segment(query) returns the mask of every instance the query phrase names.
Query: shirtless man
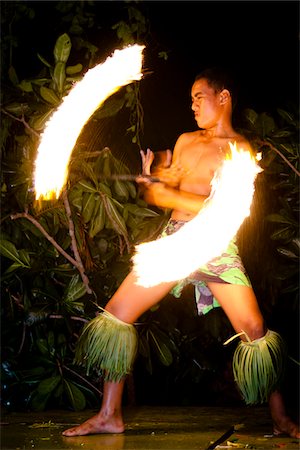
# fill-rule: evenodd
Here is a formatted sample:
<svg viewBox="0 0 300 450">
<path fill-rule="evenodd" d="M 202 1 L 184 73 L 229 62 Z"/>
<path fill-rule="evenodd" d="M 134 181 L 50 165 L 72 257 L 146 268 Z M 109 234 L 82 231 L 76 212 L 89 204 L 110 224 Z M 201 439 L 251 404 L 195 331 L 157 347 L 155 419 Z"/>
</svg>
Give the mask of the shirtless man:
<svg viewBox="0 0 300 450">
<path fill-rule="evenodd" d="M 249 143 L 233 129 L 231 120 L 232 116 L 232 93 L 222 79 L 216 77 L 213 72 L 207 71 L 197 77 L 191 89 L 192 107 L 199 130 L 182 134 L 178 139 L 174 149 L 171 167 L 159 173 L 163 182 L 155 183 L 145 183 L 145 198 L 148 203 L 172 210 L 170 218 L 174 221 L 189 221 L 198 213 L 210 192 L 210 183 L 215 171 L 220 165 L 228 149 L 228 142 L 235 142 L 244 149 L 249 149 Z M 266 327 L 251 285 L 240 285 L 208 281 L 207 286 L 227 315 L 237 334 L 243 329 L 252 340 L 265 337 Z M 107 304 L 105 310 L 127 325 L 132 324 L 147 310 L 160 301 L 173 289 L 176 283 L 167 282 L 148 288 L 136 284 L 136 276 L 132 270 Z M 102 406 L 97 414 L 80 425 L 64 431 L 63 436 L 75 436 L 100 433 L 122 433 L 125 428 L 122 413 L 122 397 L 125 378 L 116 381 L 107 379 L 104 383 Z M 293 437 L 300 437 L 299 429 L 286 414 L 281 394 L 274 389 L 269 398 L 269 402 L 275 433 L 286 433 Z M 146 155 L 142 154 L 144 173 L 149 174 L 154 155 L 149 150 Z"/>
</svg>

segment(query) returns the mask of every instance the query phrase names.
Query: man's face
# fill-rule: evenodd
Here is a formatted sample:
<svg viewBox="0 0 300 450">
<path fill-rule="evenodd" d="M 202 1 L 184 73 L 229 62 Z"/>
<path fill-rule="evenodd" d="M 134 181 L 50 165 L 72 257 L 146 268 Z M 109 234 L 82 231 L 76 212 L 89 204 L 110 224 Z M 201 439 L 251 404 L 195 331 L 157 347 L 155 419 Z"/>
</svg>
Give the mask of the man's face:
<svg viewBox="0 0 300 450">
<path fill-rule="evenodd" d="M 192 109 L 194 112 L 195 119 L 199 127 L 199 128 L 208 129 L 216 126 L 220 117 L 222 109 L 220 102 L 220 93 L 216 93 L 214 89 L 209 86 L 206 79 L 203 78 L 196 81 L 193 85 L 191 91 L 192 105 Z"/>
</svg>

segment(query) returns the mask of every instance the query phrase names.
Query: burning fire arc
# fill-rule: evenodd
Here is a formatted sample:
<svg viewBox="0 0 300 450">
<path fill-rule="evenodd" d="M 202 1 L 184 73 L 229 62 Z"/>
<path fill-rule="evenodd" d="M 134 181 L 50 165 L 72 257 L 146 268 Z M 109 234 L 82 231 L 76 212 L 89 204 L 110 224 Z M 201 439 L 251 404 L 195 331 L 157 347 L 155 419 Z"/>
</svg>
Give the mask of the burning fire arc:
<svg viewBox="0 0 300 450">
<path fill-rule="evenodd" d="M 136 44 L 120 50 L 115 50 L 112 56 L 108 57 L 105 62 L 96 66 L 88 71 L 81 80 L 73 87 L 60 106 L 53 114 L 47 123 L 38 148 L 35 164 L 34 187 L 36 200 L 58 198 L 64 186 L 68 176 L 68 164 L 73 148 L 82 129 L 91 116 L 109 96 L 116 92 L 119 88 L 142 78 L 142 53 L 145 47 Z"/>
<path fill-rule="evenodd" d="M 249 215 L 254 191 L 254 183 L 257 175 L 261 170 L 251 152 L 236 148 L 236 144 L 230 144 L 231 156 L 226 159 L 212 181 L 211 194 L 198 214 L 172 235 L 136 246 L 133 258 L 133 269 L 137 276 L 137 283 L 146 287 L 154 286 L 163 282 L 176 281 L 184 278 L 215 257 L 219 256 L 227 247 L 229 242 L 235 235 L 243 221 Z M 143 46 L 135 44 L 121 50 L 117 50 L 103 63 L 96 66 L 88 71 L 80 82 L 75 85 L 49 120 L 42 135 L 36 156 L 34 183 L 36 200 L 58 198 L 67 180 L 69 159 L 78 137 L 82 129 L 91 116 L 107 98 L 123 86 L 142 78 Z"/>
<path fill-rule="evenodd" d="M 133 269 L 136 275 L 138 285 L 149 287 L 165 282 L 171 282 L 183 279 L 214 258 L 220 256 L 226 249 L 231 239 L 235 236 L 243 221 L 250 213 L 250 209 L 254 192 L 254 185 L 257 174 L 262 170 L 258 165 L 256 159 L 247 151 L 237 148 L 236 144 L 230 143 L 231 155 L 225 160 L 220 168 L 216 173 L 211 183 L 211 194 L 198 214 L 173 234 L 153 241 L 140 244 L 135 247 L 135 253 L 133 257 Z"/>
</svg>

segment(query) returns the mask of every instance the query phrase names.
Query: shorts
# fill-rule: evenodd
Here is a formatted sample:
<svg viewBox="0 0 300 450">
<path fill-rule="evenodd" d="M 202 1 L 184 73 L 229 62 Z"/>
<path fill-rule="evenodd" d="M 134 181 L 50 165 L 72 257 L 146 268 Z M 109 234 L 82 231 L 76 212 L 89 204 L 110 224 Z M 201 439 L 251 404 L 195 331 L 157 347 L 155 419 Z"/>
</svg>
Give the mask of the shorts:
<svg viewBox="0 0 300 450">
<path fill-rule="evenodd" d="M 202 315 L 206 314 L 214 308 L 220 305 L 208 287 L 206 282 L 226 283 L 251 287 L 251 283 L 239 255 L 235 238 L 230 241 L 226 250 L 219 256 L 214 258 L 191 274 L 177 283 L 170 292 L 173 295 L 177 298 L 181 296 L 183 288 L 189 284 L 195 285 L 195 297 L 197 306 L 198 314 Z M 172 234 L 187 222 L 170 219 L 161 234 L 162 237 Z"/>
</svg>

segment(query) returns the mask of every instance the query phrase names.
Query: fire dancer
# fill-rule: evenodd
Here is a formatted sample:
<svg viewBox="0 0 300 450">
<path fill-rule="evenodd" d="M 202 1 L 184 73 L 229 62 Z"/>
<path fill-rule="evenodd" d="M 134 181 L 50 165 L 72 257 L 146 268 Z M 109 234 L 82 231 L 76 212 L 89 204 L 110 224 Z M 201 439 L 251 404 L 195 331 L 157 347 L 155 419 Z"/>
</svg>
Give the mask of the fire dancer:
<svg viewBox="0 0 300 450">
<path fill-rule="evenodd" d="M 171 291 L 178 297 L 185 283 L 193 283 L 196 287 L 196 297 L 199 314 L 204 314 L 216 306 L 222 306 L 240 340 L 234 356 L 233 366 L 236 382 L 247 404 L 269 402 L 275 433 L 286 433 L 293 437 L 300 437 L 299 428 L 286 414 L 283 399 L 278 387 L 284 355 L 284 346 L 279 334 L 267 329 L 250 282 L 238 253 L 237 246 L 233 238 L 224 253 L 201 267 L 185 280 L 178 282 L 163 282 L 150 288 L 138 285 L 136 273 L 132 270 L 109 301 L 102 313 L 86 325 L 78 344 L 76 358 L 89 369 L 96 358 L 104 376 L 104 389 L 101 409 L 97 414 L 80 425 L 62 432 L 65 437 L 101 433 L 122 433 L 125 428 L 122 413 L 122 396 L 126 375 L 132 370 L 137 346 L 137 335 L 134 324 L 144 312 L 159 302 Z M 236 132 L 232 125 L 232 115 L 234 92 L 230 82 L 223 73 L 210 69 L 197 76 L 191 88 L 192 107 L 199 130 L 182 134 L 177 140 L 169 167 L 159 170 L 160 183 L 151 183 L 141 179 L 145 187 L 145 198 L 148 203 L 172 210 L 164 235 L 173 233 L 196 216 L 210 194 L 212 178 L 229 151 L 229 143 L 234 142 L 246 151 L 251 151 L 250 145 L 244 137 Z M 142 154 L 144 174 L 149 175 L 154 156 L 150 150 Z"/>
</svg>

